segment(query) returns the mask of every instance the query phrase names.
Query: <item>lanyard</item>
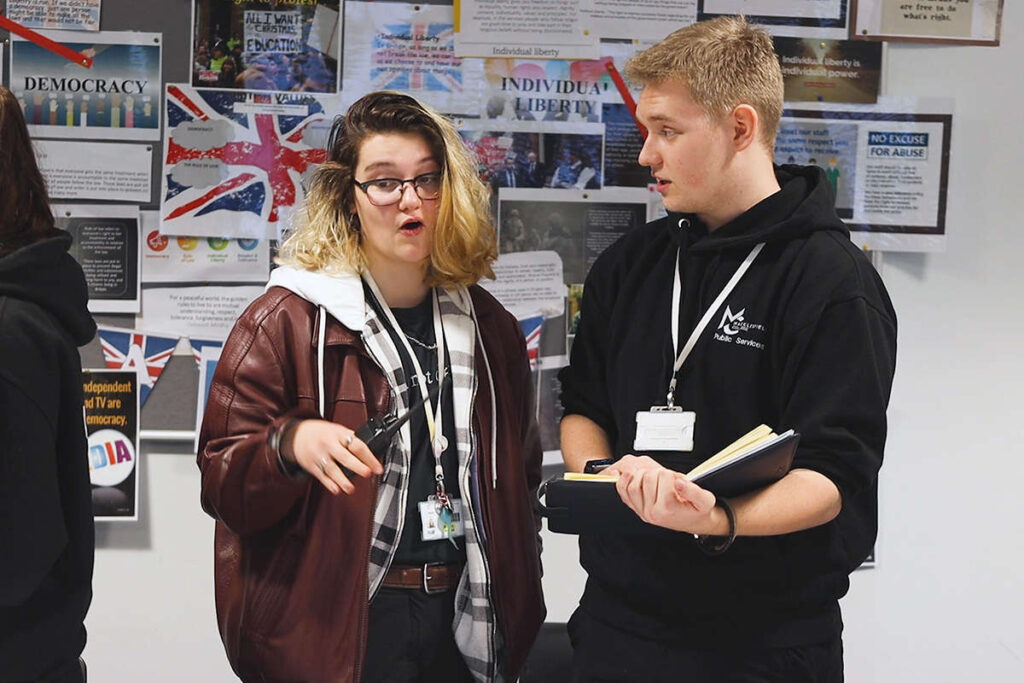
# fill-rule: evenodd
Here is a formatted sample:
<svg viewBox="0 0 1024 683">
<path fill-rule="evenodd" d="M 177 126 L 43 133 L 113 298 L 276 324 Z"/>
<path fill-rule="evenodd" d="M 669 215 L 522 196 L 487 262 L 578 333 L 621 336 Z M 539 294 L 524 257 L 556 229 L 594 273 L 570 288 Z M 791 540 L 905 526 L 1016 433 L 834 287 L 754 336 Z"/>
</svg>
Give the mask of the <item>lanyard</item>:
<svg viewBox="0 0 1024 683">
<path fill-rule="evenodd" d="M 742 277 L 749 268 L 764 246 L 763 242 L 755 245 L 717 297 L 709 307 L 700 320 L 676 358 L 673 368 L 667 393 L 667 405 L 670 410 L 674 407 L 674 395 L 677 381 L 676 376 L 703 331 Z M 681 280 L 679 272 L 680 251 L 678 248 L 675 263 L 671 318 L 671 330 L 674 354 L 678 350 L 678 346 L 681 287 Z"/>
<path fill-rule="evenodd" d="M 447 447 L 447 440 L 443 433 L 443 421 L 441 413 L 444 365 L 444 357 L 446 346 L 443 323 L 439 310 L 439 302 L 436 289 L 431 290 L 436 352 L 437 357 L 438 391 L 436 407 L 430 397 L 425 376 L 416 355 L 393 313 L 385 301 L 371 274 L 367 270 L 363 275 L 374 296 L 380 304 L 389 323 L 397 333 L 408 354 L 414 369 L 418 386 L 423 400 L 423 408 L 430 438 L 432 451 L 435 461 L 435 475 L 441 491 L 443 491 L 443 471 L 441 465 L 441 455 Z"/>
</svg>

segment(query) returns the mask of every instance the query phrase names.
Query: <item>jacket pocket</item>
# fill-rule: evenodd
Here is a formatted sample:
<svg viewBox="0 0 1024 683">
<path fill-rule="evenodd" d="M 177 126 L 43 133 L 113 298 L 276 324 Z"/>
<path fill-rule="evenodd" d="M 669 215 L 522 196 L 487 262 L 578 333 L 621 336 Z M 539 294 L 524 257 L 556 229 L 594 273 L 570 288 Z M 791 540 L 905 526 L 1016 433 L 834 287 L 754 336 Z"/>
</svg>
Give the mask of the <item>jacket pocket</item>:
<svg viewBox="0 0 1024 683">
<path fill-rule="evenodd" d="M 283 611 L 293 591 L 305 540 L 301 534 L 289 532 L 276 541 L 265 545 L 273 550 L 267 557 L 261 557 L 255 553 L 250 555 L 245 582 L 248 588 L 245 598 L 242 630 L 255 639 L 264 640 L 272 635 L 275 626 L 280 623 Z"/>
</svg>

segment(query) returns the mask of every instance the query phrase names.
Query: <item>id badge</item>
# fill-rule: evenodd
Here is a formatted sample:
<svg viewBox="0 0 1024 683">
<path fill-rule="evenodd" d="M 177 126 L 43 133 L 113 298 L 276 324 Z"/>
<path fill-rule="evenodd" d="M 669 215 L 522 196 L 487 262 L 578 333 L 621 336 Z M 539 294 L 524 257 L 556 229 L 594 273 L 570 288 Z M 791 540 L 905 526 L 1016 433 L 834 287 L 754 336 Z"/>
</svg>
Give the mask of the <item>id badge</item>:
<svg viewBox="0 0 1024 683">
<path fill-rule="evenodd" d="M 427 500 L 418 503 L 418 507 L 421 518 L 421 540 L 426 541 L 444 540 L 449 538 L 465 536 L 461 499 L 456 498 L 450 499 L 452 508 L 453 517 L 452 522 L 453 530 L 442 529 L 442 523 L 439 517 L 439 507 L 434 496 L 430 496 Z"/>
<path fill-rule="evenodd" d="M 669 408 L 662 406 L 656 406 L 647 411 L 637 411 L 636 416 L 637 429 L 633 447 L 635 451 L 693 451 L 693 435 L 695 423 L 695 413 L 691 411 L 684 411 L 680 408 Z"/>
</svg>

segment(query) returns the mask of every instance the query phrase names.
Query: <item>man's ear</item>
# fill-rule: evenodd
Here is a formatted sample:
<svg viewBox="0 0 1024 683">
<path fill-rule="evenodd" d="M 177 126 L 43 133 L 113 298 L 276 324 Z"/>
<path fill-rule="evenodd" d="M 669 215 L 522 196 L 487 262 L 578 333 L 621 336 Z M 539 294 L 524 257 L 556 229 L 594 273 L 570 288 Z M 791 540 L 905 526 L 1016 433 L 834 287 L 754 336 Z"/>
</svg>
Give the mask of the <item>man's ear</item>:
<svg viewBox="0 0 1024 683">
<path fill-rule="evenodd" d="M 731 113 L 729 122 L 732 130 L 734 149 L 738 152 L 744 150 L 757 141 L 760 120 L 757 111 L 751 106 L 747 104 L 740 104 L 735 107 Z"/>
</svg>

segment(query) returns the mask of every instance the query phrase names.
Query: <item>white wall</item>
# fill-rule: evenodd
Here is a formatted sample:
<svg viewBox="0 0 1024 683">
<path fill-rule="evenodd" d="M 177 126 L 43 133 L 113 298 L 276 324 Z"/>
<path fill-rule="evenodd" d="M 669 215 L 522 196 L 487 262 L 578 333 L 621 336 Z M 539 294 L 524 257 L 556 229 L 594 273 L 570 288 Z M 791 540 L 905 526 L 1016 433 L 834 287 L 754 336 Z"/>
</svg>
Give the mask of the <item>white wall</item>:
<svg viewBox="0 0 1024 683">
<path fill-rule="evenodd" d="M 1024 14 L 1019 1 L 1005 3 L 1002 47 L 889 46 L 887 93 L 955 98 L 946 254 L 885 254 L 882 272 L 896 307 L 900 324 L 898 369 L 890 410 L 891 431 L 882 476 L 878 567 L 856 573 L 850 595 L 844 601 L 847 681 L 901 683 L 908 681 L 1024 680 L 1024 571 L 1024 506 L 1019 502 L 1024 474 L 1024 409 L 1024 343 L 1024 223 L 1019 204 L 1024 195 L 1017 182 L 1024 168 L 1024 134 L 1020 131 L 1024 98 Z M 87 659 L 93 681 L 233 681 L 223 656 L 215 626 L 212 580 L 212 524 L 198 506 L 198 473 L 191 455 L 152 455 L 143 459 L 141 522 L 136 525 L 100 525 Z M 545 586 L 551 621 L 566 621 L 583 586 L 573 538 L 547 535 Z"/>
</svg>

